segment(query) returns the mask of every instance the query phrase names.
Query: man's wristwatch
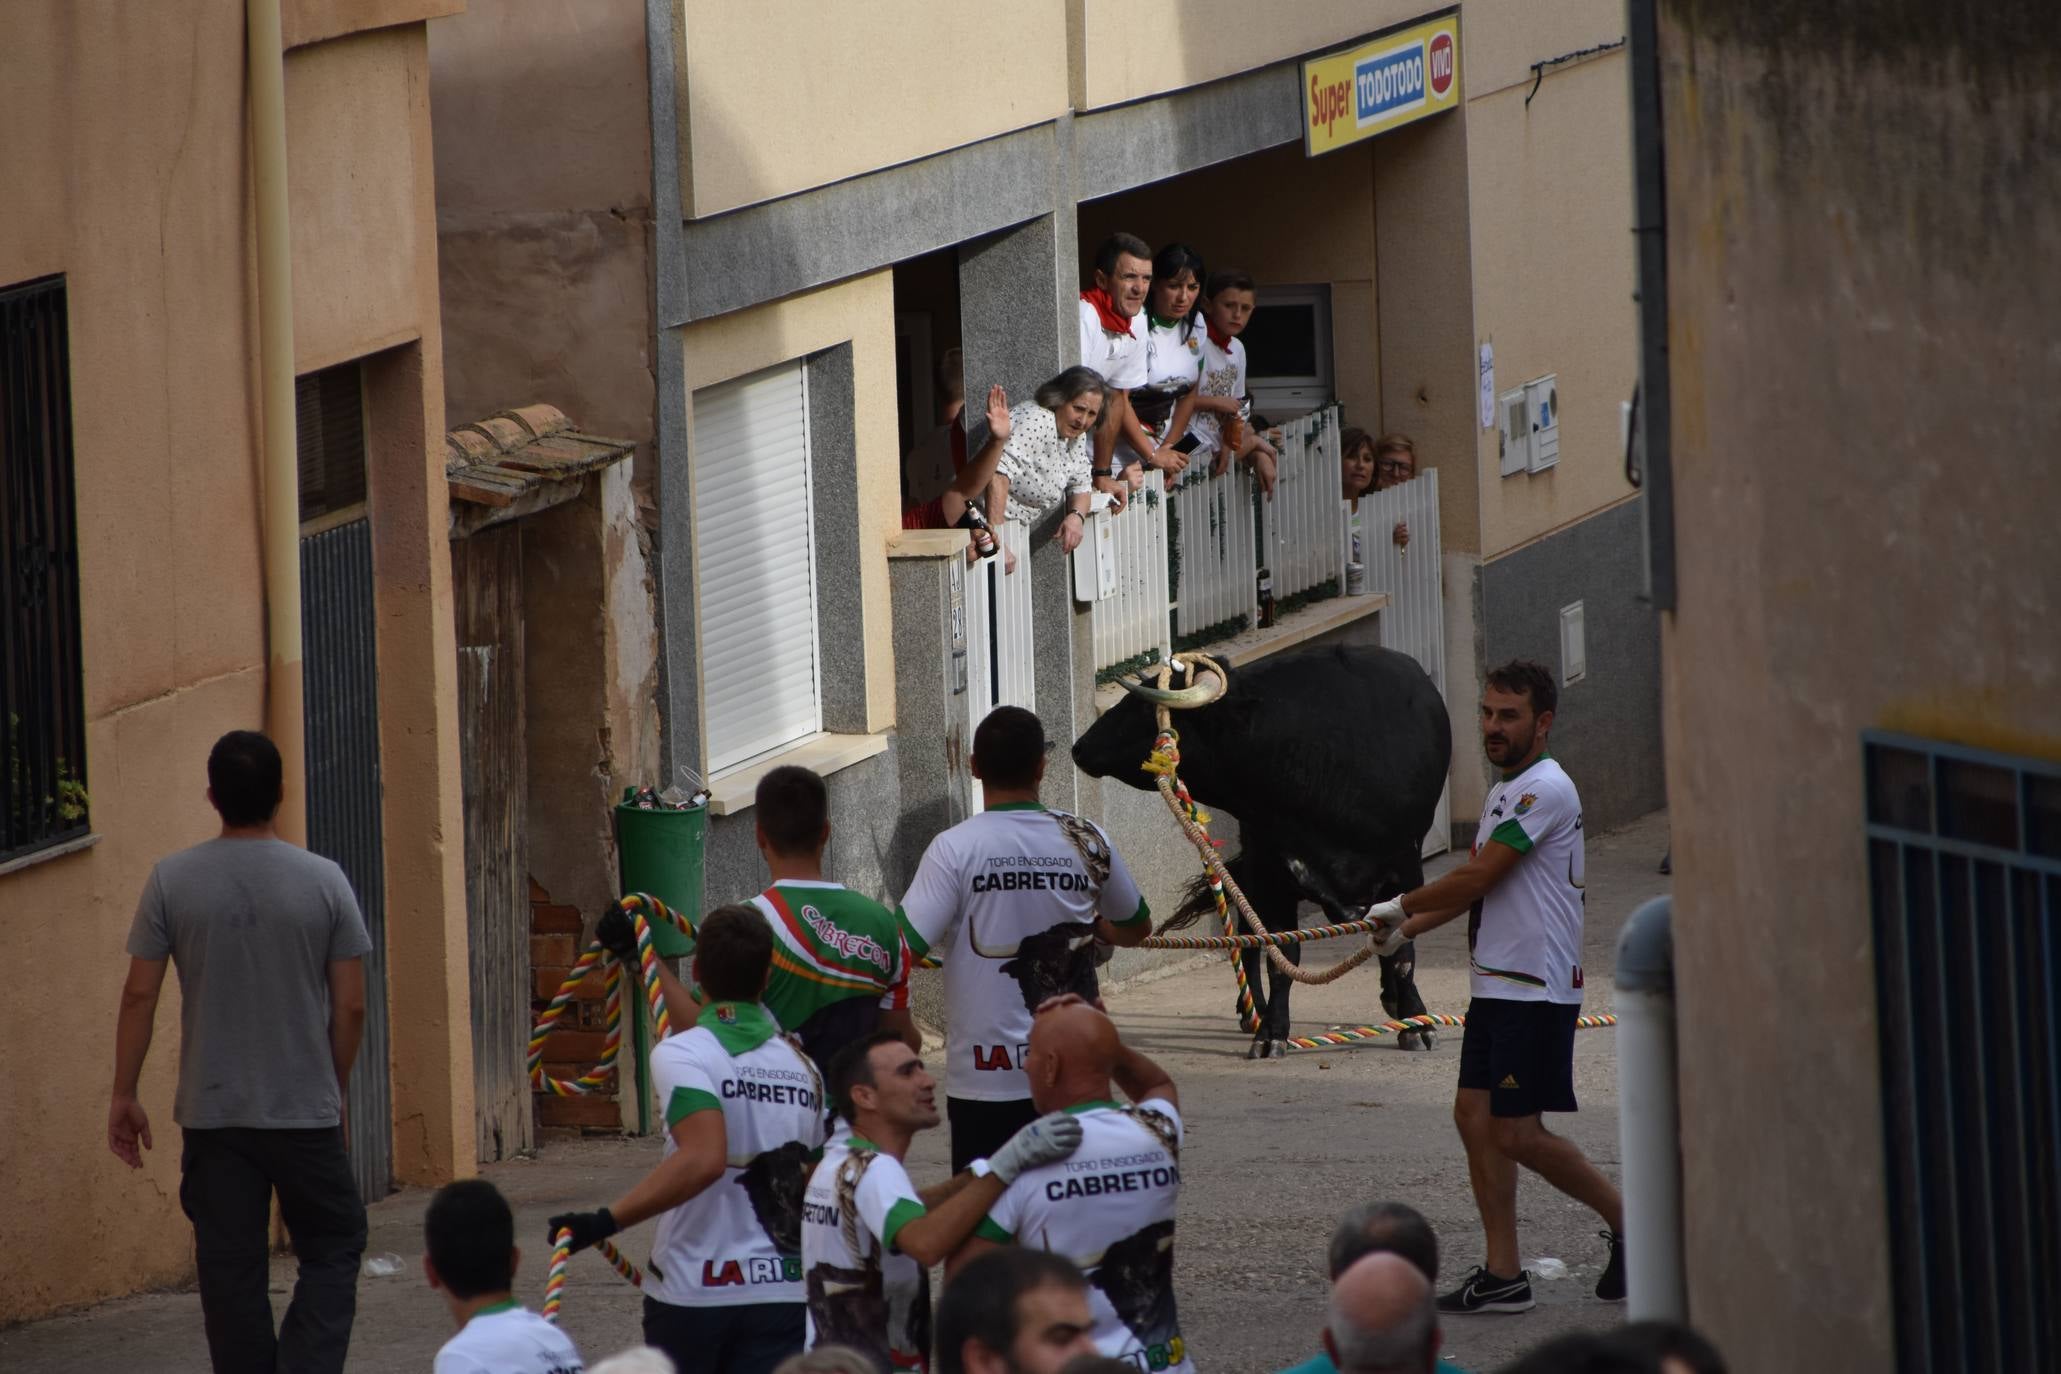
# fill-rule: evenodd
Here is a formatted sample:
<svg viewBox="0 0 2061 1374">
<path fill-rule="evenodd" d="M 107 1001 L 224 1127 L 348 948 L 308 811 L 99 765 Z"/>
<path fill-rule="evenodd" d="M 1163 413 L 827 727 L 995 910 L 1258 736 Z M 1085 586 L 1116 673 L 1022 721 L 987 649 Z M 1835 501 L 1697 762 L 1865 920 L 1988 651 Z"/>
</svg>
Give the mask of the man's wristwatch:
<svg viewBox="0 0 2061 1374">
<path fill-rule="evenodd" d="M 971 1160 L 966 1171 L 977 1179 L 990 1177 L 994 1172 L 987 1158 L 981 1157 Z"/>
</svg>

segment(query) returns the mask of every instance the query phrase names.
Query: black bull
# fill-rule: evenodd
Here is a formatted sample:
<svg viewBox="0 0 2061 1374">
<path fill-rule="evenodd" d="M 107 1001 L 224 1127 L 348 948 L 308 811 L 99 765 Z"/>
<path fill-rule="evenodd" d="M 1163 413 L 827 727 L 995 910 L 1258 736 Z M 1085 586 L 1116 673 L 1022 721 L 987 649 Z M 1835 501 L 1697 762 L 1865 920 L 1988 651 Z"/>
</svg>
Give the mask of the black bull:
<svg viewBox="0 0 2061 1374">
<path fill-rule="evenodd" d="M 1450 764 L 1451 732 L 1446 705 L 1422 668 L 1403 653 L 1371 647 L 1328 647 L 1281 654 L 1226 674 L 1222 692 L 1207 704 L 1170 712 L 1180 739 L 1180 776 L 1198 803 L 1238 818 L 1242 849 L 1226 865 L 1269 930 L 1294 929 L 1299 899 L 1316 903 L 1333 923 L 1422 883 L 1421 843 L 1432 824 Z M 1157 780 L 1143 768 L 1157 733 L 1154 705 L 1127 686 L 1131 694 L 1102 716 L 1073 746 L 1073 761 L 1086 773 L 1152 791 Z M 1269 967 L 1268 990 L 1261 993 L 1262 951 L 1247 951 L 1244 964 L 1262 1022 L 1251 1051 L 1255 1058 L 1284 1053 L 1289 1031 L 1289 976 Z M 1407 948 L 1382 966 L 1382 1001 L 1390 1015 L 1415 1015 L 1425 1010 L 1414 983 L 1414 950 Z M 1182 907 L 1160 929 L 1184 927 L 1215 906 L 1204 882 L 1198 878 Z M 1176 674 L 1171 688 L 1211 687 L 1211 677 Z M 1293 963 L 1301 962 L 1299 944 L 1282 949 Z"/>
</svg>

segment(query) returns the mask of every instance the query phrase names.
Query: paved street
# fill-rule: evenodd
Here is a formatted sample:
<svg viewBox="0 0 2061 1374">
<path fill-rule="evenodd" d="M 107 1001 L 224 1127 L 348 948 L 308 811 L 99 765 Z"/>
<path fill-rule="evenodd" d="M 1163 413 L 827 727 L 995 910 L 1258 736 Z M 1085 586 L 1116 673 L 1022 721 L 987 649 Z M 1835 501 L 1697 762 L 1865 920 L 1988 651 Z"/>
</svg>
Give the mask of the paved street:
<svg viewBox="0 0 2061 1374">
<path fill-rule="evenodd" d="M 1323 1250 L 1335 1214 L 1354 1201 L 1395 1196 L 1422 1208 L 1440 1232 L 1445 1272 L 1456 1276 L 1481 1258 L 1466 1170 L 1448 1115 L 1459 1038 L 1448 1036 L 1432 1054 L 1399 1054 L 1387 1039 L 1343 1051 L 1299 1051 L 1279 1063 L 1247 1063 L 1232 1017 L 1230 975 L 1211 957 L 1122 990 L 1111 999 L 1124 1034 L 1170 1069 L 1180 1088 L 1189 1125 L 1178 1269 L 1182 1322 L 1200 1367 L 1228 1374 L 1275 1370 L 1307 1355 L 1323 1322 Z M 197 1297 L 189 1291 L 142 1295 L 0 1332 L 0 1369 L 95 1374 L 206 1371 Z M 1469 1369 L 1487 1370 L 1555 1331 L 1616 1321 L 1621 1312 L 1588 1296 L 1604 1254 L 1594 1217 L 1529 1177 L 1518 1197 L 1525 1256 L 1564 1259 L 1569 1277 L 1536 1284 L 1540 1307 L 1526 1316 L 1464 1319 L 1446 1324 L 1446 1351 Z M 399 1276 L 363 1278 L 350 1370 L 425 1369 L 449 1328 L 442 1304 L 421 1282 L 419 1220 L 426 1195 L 411 1190 L 376 1205 L 369 1256 L 391 1251 L 405 1260 Z M 540 1159 L 496 1165 L 487 1174 L 512 1198 L 529 1252 L 518 1290 L 532 1306 L 542 1301 L 544 1217 L 565 1207 L 601 1205 L 656 1158 L 650 1141 L 551 1143 Z M 1589 1012 L 1611 1010 L 1614 936 L 1637 903 L 1666 889 L 1654 869 L 1667 843 L 1667 815 L 1658 812 L 1622 830 L 1588 839 Z M 572 1265 L 565 1324 L 591 1361 L 637 1340 L 638 1302 L 600 1260 L 582 1255 Z M 1578 1037 L 1577 1075 L 1584 1111 L 1553 1122 L 1614 1176 L 1617 1164 L 1614 1031 L 1599 1029 Z M 1324 988 L 1296 989 L 1297 1032 L 1380 1019 L 1371 969 Z M 1467 980 L 1460 927 L 1447 927 L 1421 945 L 1421 986 L 1433 1011 L 1464 1011 Z M 910 1168 L 922 1180 L 944 1170 L 943 1131 L 920 1141 Z M 284 1305 L 292 1263 L 274 1265 L 274 1303 Z M 640 1257 L 649 1247 L 648 1226 L 629 1233 L 625 1251 Z M 1341 945 L 1312 947 L 1312 962 L 1344 953 Z"/>
</svg>

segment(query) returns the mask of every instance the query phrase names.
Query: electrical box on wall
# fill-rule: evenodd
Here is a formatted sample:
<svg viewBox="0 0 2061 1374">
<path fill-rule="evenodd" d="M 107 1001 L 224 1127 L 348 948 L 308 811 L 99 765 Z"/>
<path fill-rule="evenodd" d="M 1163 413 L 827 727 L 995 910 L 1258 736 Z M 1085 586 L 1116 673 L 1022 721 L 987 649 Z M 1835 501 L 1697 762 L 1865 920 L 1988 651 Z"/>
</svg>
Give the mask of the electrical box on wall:
<svg viewBox="0 0 2061 1374">
<path fill-rule="evenodd" d="M 1526 470 L 1535 473 L 1557 465 L 1559 449 L 1559 411 L 1556 374 L 1525 383 L 1524 390 L 1531 429 L 1531 441 Z"/>
<path fill-rule="evenodd" d="M 1563 686 L 1583 680 L 1586 675 L 1586 659 L 1584 605 L 1578 601 L 1560 609 L 1561 682 Z"/>
<path fill-rule="evenodd" d="M 1496 409 L 1499 440 L 1499 473 L 1506 477 L 1529 470 L 1532 436 L 1527 389 L 1521 387 L 1498 395 Z"/>
</svg>

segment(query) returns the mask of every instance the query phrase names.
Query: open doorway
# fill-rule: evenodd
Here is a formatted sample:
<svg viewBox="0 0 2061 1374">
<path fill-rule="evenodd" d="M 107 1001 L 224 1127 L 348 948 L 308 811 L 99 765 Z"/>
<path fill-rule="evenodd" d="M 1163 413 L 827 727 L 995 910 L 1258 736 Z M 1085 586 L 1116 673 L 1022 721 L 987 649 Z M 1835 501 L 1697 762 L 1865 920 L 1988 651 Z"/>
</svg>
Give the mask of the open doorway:
<svg viewBox="0 0 2061 1374">
<path fill-rule="evenodd" d="M 1255 410 L 1274 423 L 1295 419 L 1337 400 L 1349 423 L 1376 430 L 1380 416 L 1375 293 L 1375 245 L 1372 152 L 1365 148 L 1308 160 L 1294 144 L 1218 164 L 1079 206 L 1080 259 L 1087 273 L 1099 243 L 1112 232 L 1130 231 L 1156 249 L 1173 240 L 1196 249 L 1211 271 L 1240 268 L 1257 283 L 1258 306 L 1244 334 Z"/>
<path fill-rule="evenodd" d="M 897 400 L 904 506 L 931 498 L 948 483 L 964 457 L 962 438 L 955 463 L 950 431 L 964 383 L 950 364 L 958 357 L 961 335 L 957 250 L 950 247 L 896 264 L 893 271 Z"/>
</svg>

